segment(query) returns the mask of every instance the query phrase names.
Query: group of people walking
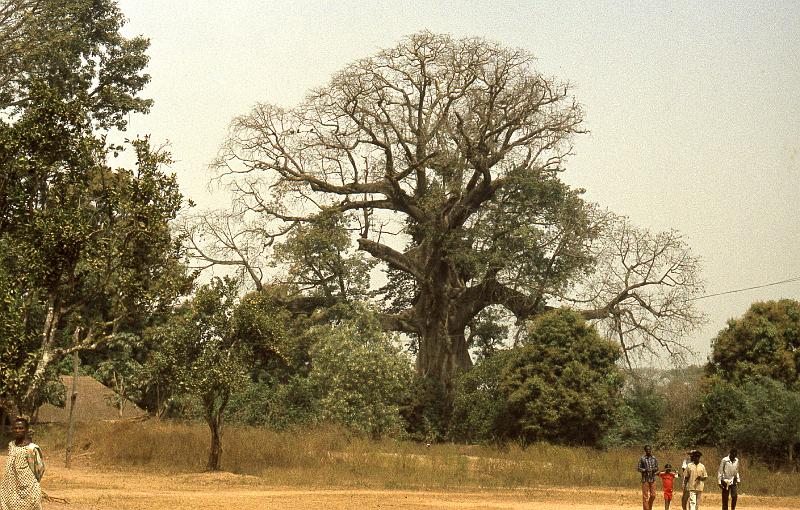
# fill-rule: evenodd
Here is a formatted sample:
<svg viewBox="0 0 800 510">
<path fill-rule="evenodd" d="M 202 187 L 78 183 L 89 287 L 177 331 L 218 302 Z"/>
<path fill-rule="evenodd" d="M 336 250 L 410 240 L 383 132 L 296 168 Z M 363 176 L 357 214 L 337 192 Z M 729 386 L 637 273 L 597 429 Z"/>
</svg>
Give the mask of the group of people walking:
<svg viewBox="0 0 800 510">
<path fill-rule="evenodd" d="M 665 464 L 663 471 L 659 471 L 657 459 L 653 456 L 651 447 L 647 444 L 644 448 L 644 455 L 639 459 L 638 470 L 641 475 L 642 487 L 643 510 L 652 510 L 656 495 L 656 478 L 660 478 L 662 482 L 662 487 L 665 504 L 665 510 L 669 510 L 672 499 L 674 478 L 679 478 L 682 489 L 681 505 L 683 510 L 698 510 L 708 475 L 706 468 L 700 461 L 702 453 L 695 449 L 688 451 L 687 456 L 682 463 L 679 474 L 674 471 L 669 463 Z M 739 460 L 736 449 L 732 448 L 727 456 L 723 457 L 720 463 L 717 474 L 717 481 L 722 493 L 722 510 L 728 510 L 730 500 L 730 510 L 735 510 L 738 496 L 737 487 L 740 482 L 739 467 Z"/>
</svg>

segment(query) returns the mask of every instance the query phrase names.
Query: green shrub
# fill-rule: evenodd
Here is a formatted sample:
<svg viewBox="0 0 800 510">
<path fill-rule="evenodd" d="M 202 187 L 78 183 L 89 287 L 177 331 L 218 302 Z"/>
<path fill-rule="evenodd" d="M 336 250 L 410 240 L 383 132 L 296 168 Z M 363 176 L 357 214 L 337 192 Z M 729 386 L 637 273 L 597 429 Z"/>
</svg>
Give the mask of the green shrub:
<svg viewBox="0 0 800 510">
<path fill-rule="evenodd" d="M 310 333 L 318 338 L 311 350 L 312 367 L 308 380 L 316 399 L 317 419 L 323 422 L 329 421 L 375 437 L 387 434 L 399 434 L 405 426 L 400 415 L 400 403 L 405 401 L 412 382 L 411 361 L 382 330 L 375 316 L 367 310 L 354 307 L 353 312 L 349 318 L 332 325 L 314 328 Z"/>
<path fill-rule="evenodd" d="M 575 312 L 561 309 L 545 314 L 532 323 L 522 346 L 500 352 L 481 362 L 471 371 L 461 376 L 457 381 L 451 430 L 454 437 L 469 441 L 518 440 L 528 443 L 546 441 L 555 443 L 596 445 L 613 421 L 615 409 L 620 405 L 620 390 L 624 379 L 616 364 L 621 352 L 616 345 L 602 337 Z"/>
<path fill-rule="evenodd" d="M 742 385 L 713 379 L 706 381 L 706 391 L 689 422 L 690 438 L 701 444 L 715 445 L 720 447 L 735 446 L 746 455 L 776 464 L 785 462 L 800 442 L 800 394 L 790 390 L 782 383 L 766 377 L 747 379 Z"/>
<path fill-rule="evenodd" d="M 656 443 L 661 429 L 667 405 L 667 398 L 659 392 L 655 384 L 650 381 L 634 381 L 624 389 L 622 404 L 615 410 L 613 424 L 601 442 L 606 446 L 630 445 L 641 445 L 647 443 Z"/>
<path fill-rule="evenodd" d="M 506 418 L 506 401 L 501 389 L 501 374 L 513 354 L 513 350 L 498 351 L 490 357 L 482 359 L 470 370 L 462 374 L 456 379 L 450 430 L 451 438 L 458 441 L 472 442 L 487 442 L 499 440 L 500 421 Z"/>
</svg>

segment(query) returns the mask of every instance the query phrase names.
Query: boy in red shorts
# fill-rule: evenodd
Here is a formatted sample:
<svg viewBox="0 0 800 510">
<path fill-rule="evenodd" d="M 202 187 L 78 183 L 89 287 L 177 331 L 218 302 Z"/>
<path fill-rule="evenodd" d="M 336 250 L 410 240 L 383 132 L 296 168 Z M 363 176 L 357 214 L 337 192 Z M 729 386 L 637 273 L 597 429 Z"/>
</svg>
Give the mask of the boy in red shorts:
<svg viewBox="0 0 800 510">
<path fill-rule="evenodd" d="M 672 498 L 673 480 L 678 475 L 671 469 L 673 468 L 668 462 L 664 467 L 664 471 L 659 472 L 658 475 L 662 481 L 662 486 L 665 503 L 665 510 L 669 510 Z"/>
</svg>

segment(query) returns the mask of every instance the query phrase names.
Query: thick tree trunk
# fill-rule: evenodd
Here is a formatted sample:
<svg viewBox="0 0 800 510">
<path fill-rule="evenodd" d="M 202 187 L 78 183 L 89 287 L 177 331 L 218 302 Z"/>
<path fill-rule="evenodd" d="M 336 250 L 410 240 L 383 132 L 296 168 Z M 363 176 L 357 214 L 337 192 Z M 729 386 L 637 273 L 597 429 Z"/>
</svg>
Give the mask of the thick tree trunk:
<svg viewBox="0 0 800 510">
<path fill-rule="evenodd" d="M 450 298 L 459 287 L 458 278 L 445 261 L 444 255 L 440 254 L 432 258 L 435 262 L 428 271 L 430 280 L 420 296 L 420 300 L 416 307 L 421 315 L 417 321 L 420 325 L 419 346 L 416 363 L 416 367 L 419 374 L 437 381 L 447 396 L 451 394 L 453 380 L 459 371 L 471 368 L 472 364 L 468 351 L 464 330 L 466 325 L 455 322 L 457 301 Z"/>
<path fill-rule="evenodd" d="M 452 333 L 443 328 L 437 328 L 426 332 L 419 338 L 419 349 L 416 362 L 416 367 L 419 374 L 439 382 L 448 396 L 451 392 L 453 380 L 459 372 L 471 368 L 472 364 L 468 349 L 464 331 Z"/>
</svg>

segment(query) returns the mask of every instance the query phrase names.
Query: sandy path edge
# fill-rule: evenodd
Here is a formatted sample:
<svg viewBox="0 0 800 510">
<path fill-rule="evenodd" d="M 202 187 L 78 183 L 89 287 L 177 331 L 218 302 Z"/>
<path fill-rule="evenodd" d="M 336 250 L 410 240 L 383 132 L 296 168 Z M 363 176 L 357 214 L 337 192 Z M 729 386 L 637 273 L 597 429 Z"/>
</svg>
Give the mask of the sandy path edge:
<svg viewBox="0 0 800 510">
<path fill-rule="evenodd" d="M 317 488 L 292 487 L 271 485 L 269 479 L 223 472 L 169 475 L 152 473 L 142 470 L 113 469 L 101 471 L 95 466 L 79 464 L 69 471 L 57 463 L 49 463 L 42 488 L 49 495 L 69 500 L 67 505 L 45 501 L 44 510 L 89 510 L 109 509 L 122 510 L 146 509 L 155 510 L 211 510 L 233 508 L 240 510 L 272 509 L 291 510 L 321 509 L 338 510 L 405 509 L 416 510 L 455 509 L 478 510 L 617 510 L 641 508 L 641 496 L 637 489 L 540 487 L 514 490 L 432 490 Z M 752 508 L 776 510 L 800 510 L 800 498 L 767 497 L 745 494 L 740 495 L 738 509 Z M 708 493 L 703 499 L 703 507 L 708 509 L 721 507 L 719 493 Z M 659 494 L 653 509 L 663 509 L 663 500 Z M 672 509 L 680 510 L 679 498 L 673 502 Z"/>
</svg>

